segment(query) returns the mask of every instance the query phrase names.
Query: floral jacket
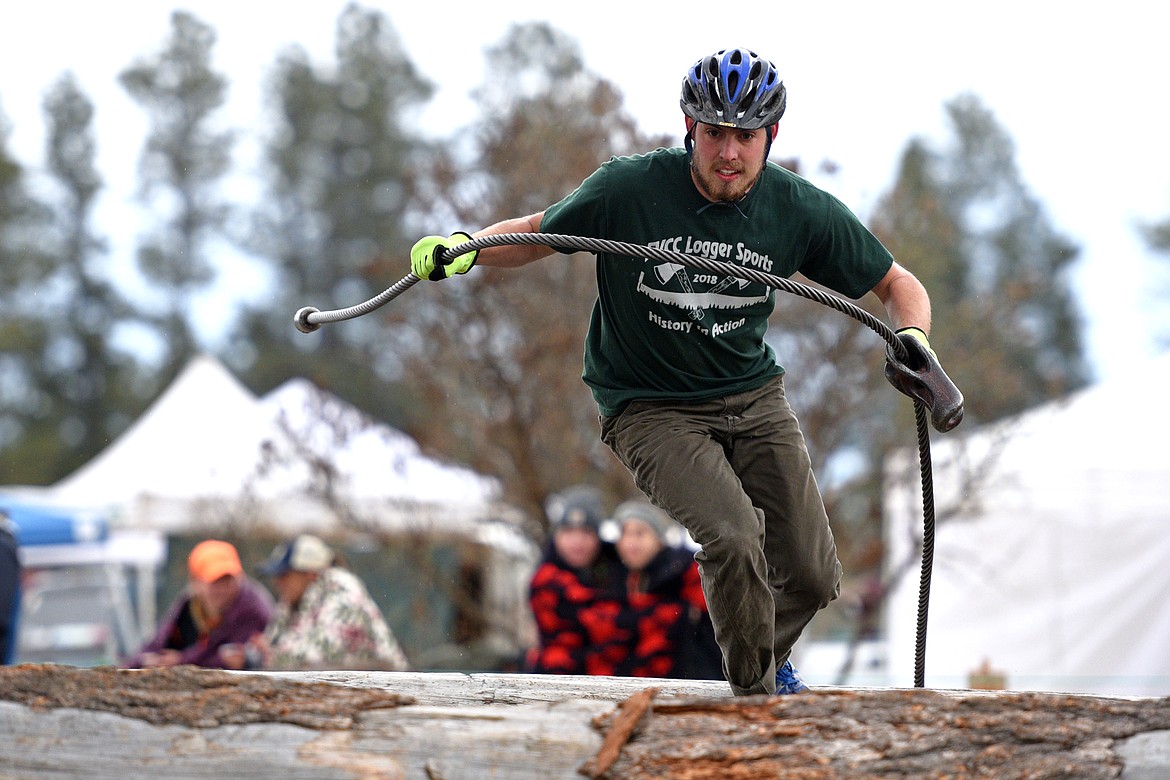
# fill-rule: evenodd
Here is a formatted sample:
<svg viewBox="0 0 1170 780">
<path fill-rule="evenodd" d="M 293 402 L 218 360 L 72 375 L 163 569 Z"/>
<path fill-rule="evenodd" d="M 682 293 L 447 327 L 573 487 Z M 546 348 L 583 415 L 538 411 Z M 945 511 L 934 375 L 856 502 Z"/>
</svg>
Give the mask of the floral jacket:
<svg viewBox="0 0 1170 780">
<path fill-rule="evenodd" d="M 326 570 L 309 586 L 295 609 L 284 603 L 279 604 L 265 634 L 272 654 L 267 666 L 276 669 L 351 668 L 402 671 L 408 669 L 408 663 L 398 643 L 363 583 L 350 571 L 335 566 Z"/>
</svg>

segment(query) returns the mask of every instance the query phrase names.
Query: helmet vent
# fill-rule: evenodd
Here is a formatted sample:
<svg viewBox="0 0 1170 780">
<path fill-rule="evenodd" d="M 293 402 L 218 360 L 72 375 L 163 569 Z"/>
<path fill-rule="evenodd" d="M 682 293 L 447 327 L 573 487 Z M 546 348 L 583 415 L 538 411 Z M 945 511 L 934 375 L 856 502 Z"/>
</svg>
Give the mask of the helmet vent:
<svg viewBox="0 0 1170 780">
<path fill-rule="evenodd" d="M 738 71 L 733 71 L 728 74 L 727 81 L 728 95 L 733 101 L 737 99 L 740 89 L 740 75 Z"/>
</svg>

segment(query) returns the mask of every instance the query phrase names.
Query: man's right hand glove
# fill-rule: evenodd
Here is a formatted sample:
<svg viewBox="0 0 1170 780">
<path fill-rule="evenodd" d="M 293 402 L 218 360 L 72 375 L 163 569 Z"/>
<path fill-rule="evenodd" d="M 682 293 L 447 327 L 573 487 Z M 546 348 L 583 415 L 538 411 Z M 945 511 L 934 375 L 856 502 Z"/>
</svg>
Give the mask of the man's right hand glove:
<svg viewBox="0 0 1170 780">
<path fill-rule="evenodd" d="M 943 370 L 924 332 L 918 328 L 901 328 L 895 335 L 908 353 L 904 362 L 898 358 L 892 346 L 887 344 L 885 370 L 885 376 L 892 386 L 909 397 L 924 404 L 930 412 L 933 426 L 940 432 L 948 432 L 962 421 L 964 400 L 962 394 Z"/>
<path fill-rule="evenodd" d="M 465 232 L 457 232 L 446 238 L 438 235 L 423 237 L 411 249 L 411 271 L 415 276 L 432 281 L 439 281 L 447 278 L 454 274 L 464 274 L 474 266 L 479 250 L 464 253 L 447 262 L 436 261 L 436 258 L 441 252 L 471 240 L 471 236 Z"/>
</svg>

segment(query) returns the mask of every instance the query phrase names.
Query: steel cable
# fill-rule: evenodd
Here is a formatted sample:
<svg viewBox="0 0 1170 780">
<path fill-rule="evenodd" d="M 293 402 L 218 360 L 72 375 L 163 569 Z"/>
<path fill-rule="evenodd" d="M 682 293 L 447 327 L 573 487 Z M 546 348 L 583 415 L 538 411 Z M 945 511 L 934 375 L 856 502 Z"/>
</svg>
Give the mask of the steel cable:
<svg viewBox="0 0 1170 780">
<path fill-rule="evenodd" d="M 636 259 L 651 259 L 678 264 L 758 283 L 817 302 L 853 318 L 881 336 L 899 360 L 907 359 L 907 350 L 889 326 L 866 311 L 839 297 L 797 282 L 754 269 L 671 250 L 611 240 L 545 233 L 503 233 L 478 237 L 442 252 L 438 260 L 447 262 L 467 252 L 502 245 L 532 245 L 547 246 L 563 252 L 567 250 L 623 255 Z M 924 688 L 925 666 L 925 650 L 935 530 L 935 509 L 927 411 L 923 402 L 914 399 L 923 505 L 923 539 L 915 650 L 914 686 Z M 294 327 L 305 333 L 313 332 L 323 324 L 339 322 L 370 313 L 397 297 L 421 279 L 411 273 L 373 298 L 352 307 L 324 312 L 310 306 L 298 310 L 294 316 Z"/>
</svg>

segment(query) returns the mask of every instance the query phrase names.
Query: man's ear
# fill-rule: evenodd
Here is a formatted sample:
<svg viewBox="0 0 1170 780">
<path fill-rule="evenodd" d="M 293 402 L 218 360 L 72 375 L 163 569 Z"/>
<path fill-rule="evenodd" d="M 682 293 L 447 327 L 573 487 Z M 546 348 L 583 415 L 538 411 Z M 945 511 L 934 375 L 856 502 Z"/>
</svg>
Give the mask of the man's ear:
<svg viewBox="0 0 1170 780">
<path fill-rule="evenodd" d="M 694 119 L 688 116 L 684 116 L 685 124 L 687 132 L 689 134 L 696 123 Z"/>
<path fill-rule="evenodd" d="M 770 131 L 771 137 L 773 141 L 777 135 L 778 129 L 778 122 L 771 126 Z"/>
</svg>

